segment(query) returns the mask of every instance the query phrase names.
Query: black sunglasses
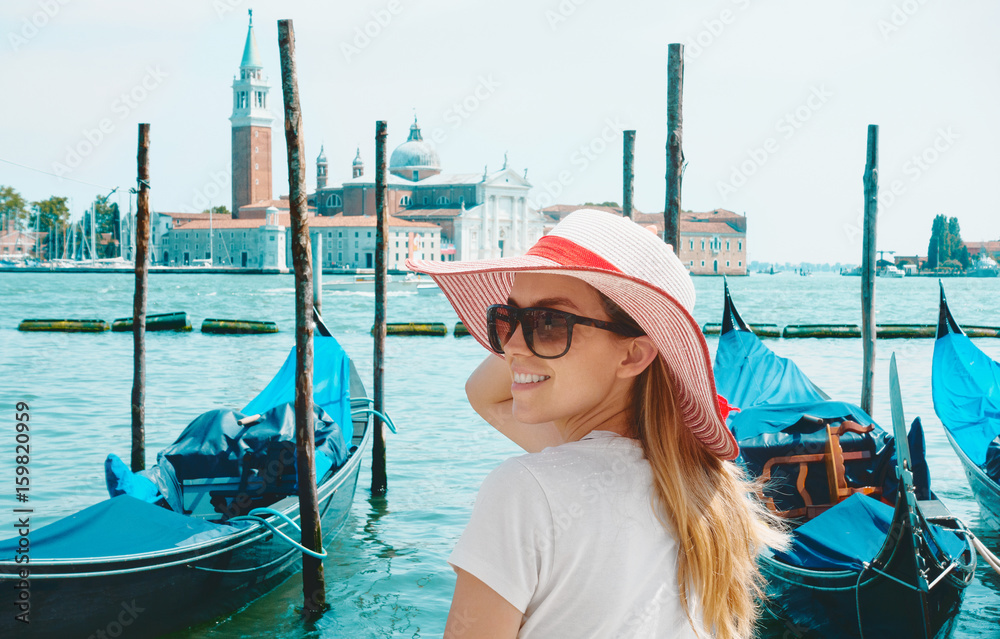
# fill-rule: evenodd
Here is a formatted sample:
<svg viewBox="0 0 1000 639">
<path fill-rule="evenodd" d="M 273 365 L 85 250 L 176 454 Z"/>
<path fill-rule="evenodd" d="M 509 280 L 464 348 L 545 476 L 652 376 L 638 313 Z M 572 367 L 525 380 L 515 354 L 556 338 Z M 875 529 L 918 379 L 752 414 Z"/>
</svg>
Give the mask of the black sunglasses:
<svg viewBox="0 0 1000 639">
<path fill-rule="evenodd" d="M 579 324 L 594 327 L 630 337 L 641 336 L 642 332 L 619 323 L 603 321 L 579 316 L 563 311 L 547 308 L 520 308 L 501 304 L 489 306 L 487 310 L 487 323 L 490 346 L 498 354 L 503 354 L 503 349 L 512 337 L 518 326 L 522 326 L 525 343 L 533 354 L 543 359 L 553 359 L 561 357 L 567 353 L 571 345 L 573 325 Z"/>
</svg>

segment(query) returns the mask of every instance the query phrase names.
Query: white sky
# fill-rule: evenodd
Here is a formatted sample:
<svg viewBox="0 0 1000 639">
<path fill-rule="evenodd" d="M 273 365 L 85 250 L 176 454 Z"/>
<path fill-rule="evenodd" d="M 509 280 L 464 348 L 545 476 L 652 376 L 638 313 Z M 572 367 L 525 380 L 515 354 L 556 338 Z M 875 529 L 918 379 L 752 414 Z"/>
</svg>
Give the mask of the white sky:
<svg viewBox="0 0 1000 639">
<path fill-rule="evenodd" d="M 10 161 L 50 172 L 71 160 L 70 148 L 85 151 L 65 177 L 126 192 L 134 183 L 138 122 L 151 122 L 152 205 L 159 210 L 200 209 L 229 202 L 231 84 L 242 54 L 249 7 L 271 89 L 274 195 L 288 193 L 276 20 L 294 19 L 310 188 L 315 187 L 315 158 L 324 143 L 333 181 L 348 178 L 357 145 L 370 173 L 374 163 L 374 121 L 388 119 L 390 148 L 403 142 L 416 109 L 426 140 L 434 135 L 445 172 L 465 173 L 500 168 L 505 150 L 517 171 L 527 168 L 536 204 L 621 200 L 621 129 L 637 129 L 635 202 L 640 211 L 661 211 L 664 203 L 667 44 L 687 44 L 684 95 L 684 208 L 698 211 L 721 207 L 748 214 L 750 259 L 766 261 L 860 262 L 860 219 L 867 124 L 880 124 L 881 194 L 879 249 L 925 254 L 933 215 L 959 216 L 964 240 L 1000 239 L 1000 220 L 990 200 L 1000 167 L 998 2 L 925 0 L 814 2 L 787 0 L 648 1 L 564 0 L 481 2 L 434 0 L 363 0 L 331 3 L 212 0 L 159 2 L 60 0 L 4 0 L 0 7 L 0 67 L 4 86 L 0 138 L 0 185 L 12 185 L 30 200 L 69 195 L 75 217 L 104 189 L 15 167 Z M 121 100 L 127 92 L 143 98 L 136 102 Z"/>
</svg>

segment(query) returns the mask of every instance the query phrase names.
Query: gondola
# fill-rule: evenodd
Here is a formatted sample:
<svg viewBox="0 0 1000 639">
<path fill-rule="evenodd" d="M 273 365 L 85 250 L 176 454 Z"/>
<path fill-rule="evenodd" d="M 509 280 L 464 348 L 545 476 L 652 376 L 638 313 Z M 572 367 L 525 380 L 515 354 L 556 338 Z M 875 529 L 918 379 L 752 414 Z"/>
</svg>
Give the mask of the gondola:
<svg viewBox="0 0 1000 639">
<path fill-rule="evenodd" d="M 960 460 L 984 519 L 995 529 L 1000 529 L 1000 427 L 1000 363 L 992 360 L 972 343 L 953 317 L 946 300 L 944 289 L 941 284 L 938 328 L 934 348 L 932 368 L 932 392 L 935 411 L 944 426 L 947 438 Z"/>
<path fill-rule="evenodd" d="M 765 609 L 800 637 L 932 638 L 958 610 L 964 590 L 972 579 L 977 559 L 963 525 L 932 495 L 923 449 L 923 433 L 917 417 L 907 437 L 903 422 L 894 419 L 894 436 L 881 428 L 858 406 L 830 399 L 790 360 L 776 356 L 751 331 L 736 310 L 726 286 L 723 323 L 715 363 L 717 391 L 740 412 L 731 412 L 727 422 L 741 448 L 738 462 L 754 477 L 764 480 L 757 497 L 788 523 L 793 538 L 789 549 L 767 549 L 759 558 L 766 583 Z"/>
<path fill-rule="evenodd" d="M 281 584 L 301 568 L 302 552 L 293 542 L 298 541 L 299 504 L 295 486 L 294 411 L 289 403 L 294 399 L 295 350 L 294 346 L 277 375 L 242 411 L 212 411 L 196 418 L 150 470 L 135 475 L 111 455 L 105 470 L 112 497 L 65 518 L 0 543 L 0 587 L 16 605 L 0 616 L 0 637 L 156 637 L 232 613 Z M 314 338 L 314 402 L 317 407 L 317 492 L 325 547 L 343 526 L 352 505 L 363 453 L 371 439 L 369 400 L 354 365 L 318 318 L 318 333 Z M 18 563 L 19 549 L 30 561 Z"/>
</svg>

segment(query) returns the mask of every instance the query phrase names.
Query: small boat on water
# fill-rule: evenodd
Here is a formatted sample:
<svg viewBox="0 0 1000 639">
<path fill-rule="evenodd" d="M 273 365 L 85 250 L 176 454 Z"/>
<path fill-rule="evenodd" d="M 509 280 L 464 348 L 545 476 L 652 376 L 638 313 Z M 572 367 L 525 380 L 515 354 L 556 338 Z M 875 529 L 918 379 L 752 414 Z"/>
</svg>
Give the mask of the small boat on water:
<svg viewBox="0 0 1000 639">
<path fill-rule="evenodd" d="M 375 292 L 375 274 L 360 274 L 354 276 L 338 278 L 332 278 L 323 282 L 323 291 Z M 386 290 L 393 292 L 415 292 L 420 286 L 433 284 L 433 280 L 429 277 L 408 272 L 405 276 L 389 275 L 386 282 Z"/>
<path fill-rule="evenodd" d="M 938 329 L 934 348 L 932 368 L 932 392 L 935 411 L 944 426 L 947 438 L 961 462 L 973 493 L 981 508 L 981 514 L 993 528 L 1000 529 L 1000 363 L 991 359 L 971 341 L 953 317 L 941 285 Z"/>
<path fill-rule="evenodd" d="M 756 337 L 737 312 L 726 287 L 723 326 L 715 362 L 716 390 L 741 412 L 730 413 L 728 423 L 741 448 L 738 461 L 754 477 L 766 480 L 759 496 L 771 510 L 787 520 L 792 532 L 792 547 L 783 551 L 768 549 L 759 559 L 766 579 L 766 611 L 795 630 L 798 637 L 932 638 L 958 610 L 964 590 L 973 578 L 977 558 L 964 527 L 931 492 L 920 419 L 915 419 L 907 436 L 901 419 L 890 435 L 857 406 L 828 398 L 792 361 L 775 355 Z"/>
<path fill-rule="evenodd" d="M 196 418 L 148 471 L 133 473 L 112 454 L 105 468 L 111 498 L 55 522 L 0 542 L 0 589 L 13 595 L 25 591 L 26 616 L 19 621 L 17 609 L 0 616 L 0 637 L 77 637 L 100 636 L 156 637 L 229 614 L 278 586 L 302 567 L 294 437 L 295 347 L 275 377 L 242 411 L 213 410 Z M 339 531 L 351 509 L 363 452 L 371 441 L 370 404 L 353 363 L 317 317 L 318 334 L 314 337 L 314 399 L 316 407 L 316 468 L 318 503 L 325 547 Z M 31 555 L 28 564 L 16 560 L 19 548 Z"/>
</svg>

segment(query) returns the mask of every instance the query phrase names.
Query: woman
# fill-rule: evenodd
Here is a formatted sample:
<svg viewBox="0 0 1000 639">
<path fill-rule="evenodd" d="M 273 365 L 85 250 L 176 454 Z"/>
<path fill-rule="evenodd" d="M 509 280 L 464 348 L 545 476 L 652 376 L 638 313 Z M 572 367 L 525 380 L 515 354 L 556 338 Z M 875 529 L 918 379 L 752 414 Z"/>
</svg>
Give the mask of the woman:
<svg viewBox="0 0 1000 639">
<path fill-rule="evenodd" d="M 409 269 L 433 275 L 472 335 L 493 352 L 471 376 L 466 386 L 470 401 L 483 418 L 530 453 L 504 462 L 482 484 L 470 522 L 449 560 L 458 574 L 445 637 L 748 637 L 752 634 L 761 580 L 755 561 L 758 550 L 785 543 L 777 523 L 748 495 L 752 488 L 731 460 L 739 451 L 724 422 L 728 406 L 716 395 L 707 345 L 693 317 L 694 291 L 689 275 L 667 244 L 629 219 L 583 209 L 568 216 L 523 256 L 474 262 L 408 262 Z"/>
</svg>

